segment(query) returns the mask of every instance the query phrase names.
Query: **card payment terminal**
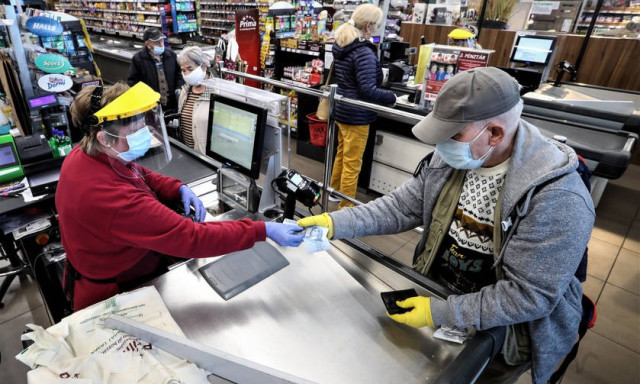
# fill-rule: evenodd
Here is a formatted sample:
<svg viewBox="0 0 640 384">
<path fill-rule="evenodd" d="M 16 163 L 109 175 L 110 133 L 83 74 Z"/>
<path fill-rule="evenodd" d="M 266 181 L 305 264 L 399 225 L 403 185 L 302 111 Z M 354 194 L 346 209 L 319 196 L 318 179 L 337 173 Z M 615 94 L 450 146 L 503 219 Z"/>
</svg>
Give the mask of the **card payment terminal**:
<svg viewBox="0 0 640 384">
<path fill-rule="evenodd" d="M 18 156 L 13 137 L 9 134 L 0 136 L 0 183 L 2 183 L 18 179 L 24 176 L 23 169 Z"/>
</svg>

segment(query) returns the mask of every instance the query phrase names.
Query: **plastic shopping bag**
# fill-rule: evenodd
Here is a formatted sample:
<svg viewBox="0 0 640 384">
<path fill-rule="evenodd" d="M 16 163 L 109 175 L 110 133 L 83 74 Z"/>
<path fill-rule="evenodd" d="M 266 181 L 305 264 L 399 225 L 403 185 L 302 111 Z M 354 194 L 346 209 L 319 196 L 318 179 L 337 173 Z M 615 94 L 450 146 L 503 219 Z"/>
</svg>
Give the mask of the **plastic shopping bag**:
<svg viewBox="0 0 640 384">
<path fill-rule="evenodd" d="M 104 318 L 111 313 L 131 318 L 149 325 L 184 337 L 183 333 L 173 319 L 156 289 L 152 287 L 146 287 L 135 291 L 118 295 L 72 314 L 46 330 L 39 326 L 28 325 L 34 331 L 21 336 L 26 340 L 31 340 L 35 342 L 15 357 L 33 369 L 27 375 L 29 383 L 59 383 L 61 379 L 77 380 L 69 384 L 101 383 L 109 384 L 134 383 L 208 383 L 206 372 L 193 364 L 157 348 L 128 334 L 102 326 Z"/>
</svg>

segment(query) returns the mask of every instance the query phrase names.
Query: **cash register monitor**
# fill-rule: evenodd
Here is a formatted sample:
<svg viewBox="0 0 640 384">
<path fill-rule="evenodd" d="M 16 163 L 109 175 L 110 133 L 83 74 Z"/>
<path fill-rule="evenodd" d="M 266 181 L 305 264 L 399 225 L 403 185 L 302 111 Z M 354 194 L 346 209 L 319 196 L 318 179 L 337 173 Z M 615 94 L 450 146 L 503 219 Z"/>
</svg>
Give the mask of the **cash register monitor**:
<svg viewBox="0 0 640 384">
<path fill-rule="evenodd" d="M 515 44 L 510 61 L 521 63 L 530 64 L 547 65 L 552 55 L 557 37 L 551 36 L 525 36 L 519 36 Z"/>
<path fill-rule="evenodd" d="M 263 144 L 263 140 L 266 128 L 267 110 L 244 102 L 234 100 L 218 95 L 212 95 L 210 105 L 206 155 L 236 169 L 241 173 L 253 179 L 259 178 Z"/>
</svg>

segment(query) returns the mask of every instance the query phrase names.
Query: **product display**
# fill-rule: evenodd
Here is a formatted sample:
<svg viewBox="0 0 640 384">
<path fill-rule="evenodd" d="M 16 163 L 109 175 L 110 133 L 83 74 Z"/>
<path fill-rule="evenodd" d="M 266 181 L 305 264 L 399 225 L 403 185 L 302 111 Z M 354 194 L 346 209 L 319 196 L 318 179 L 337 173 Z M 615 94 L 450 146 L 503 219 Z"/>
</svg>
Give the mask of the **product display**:
<svg viewBox="0 0 640 384">
<path fill-rule="evenodd" d="M 96 32 L 141 38 L 144 31 L 147 27 L 156 27 L 162 29 L 172 29 L 173 24 L 171 16 L 171 4 L 165 4 L 161 2 L 129 2 L 124 0 L 104 2 L 82 2 L 70 0 L 63 0 L 55 3 L 56 11 L 64 12 L 84 20 L 88 29 Z"/>
</svg>

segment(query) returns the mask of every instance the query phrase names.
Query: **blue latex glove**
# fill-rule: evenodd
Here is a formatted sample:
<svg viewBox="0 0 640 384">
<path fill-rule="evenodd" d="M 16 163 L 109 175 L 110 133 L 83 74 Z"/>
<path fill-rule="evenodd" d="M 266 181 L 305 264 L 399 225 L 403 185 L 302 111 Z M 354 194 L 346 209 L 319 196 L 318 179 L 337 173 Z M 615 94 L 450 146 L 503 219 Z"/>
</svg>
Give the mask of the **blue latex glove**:
<svg viewBox="0 0 640 384">
<path fill-rule="evenodd" d="M 179 189 L 180 196 L 185 212 L 185 216 L 188 216 L 190 212 L 190 206 L 193 206 L 195 210 L 195 222 L 203 222 L 206 214 L 206 210 L 202 202 L 188 186 L 182 185 Z"/>
<path fill-rule="evenodd" d="M 299 246 L 302 242 L 304 238 L 304 233 L 303 228 L 298 226 L 272 222 L 265 222 L 266 232 L 267 237 L 271 239 L 281 246 Z"/>
</svg>

